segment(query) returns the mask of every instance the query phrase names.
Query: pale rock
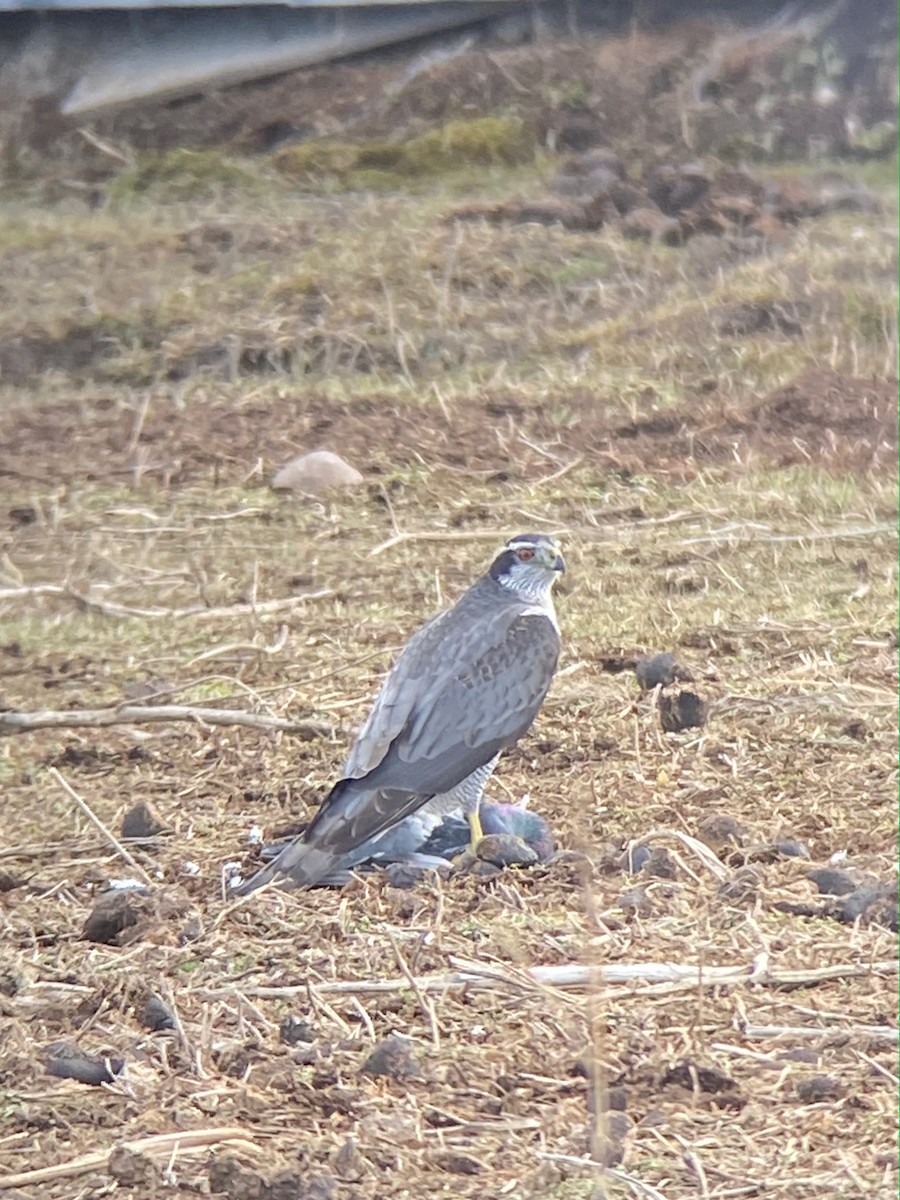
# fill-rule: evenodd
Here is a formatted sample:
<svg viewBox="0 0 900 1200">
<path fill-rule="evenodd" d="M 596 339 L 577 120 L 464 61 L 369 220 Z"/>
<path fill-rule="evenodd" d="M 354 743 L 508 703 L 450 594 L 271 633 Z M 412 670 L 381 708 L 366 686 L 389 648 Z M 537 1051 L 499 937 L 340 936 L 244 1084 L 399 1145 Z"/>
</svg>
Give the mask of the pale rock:
<svg viewBox="0 0 900 1200">
<path fill-rule="evenodd" d="M 273 478 L 272 485 L 275 490 L 288 490 L 317 495 L 332 489 L 356 486 L 363 482 L 363 475 L 337 455 L 327 450 L 317 450 L 295 458 L 280 469 Z"/>
</svg>

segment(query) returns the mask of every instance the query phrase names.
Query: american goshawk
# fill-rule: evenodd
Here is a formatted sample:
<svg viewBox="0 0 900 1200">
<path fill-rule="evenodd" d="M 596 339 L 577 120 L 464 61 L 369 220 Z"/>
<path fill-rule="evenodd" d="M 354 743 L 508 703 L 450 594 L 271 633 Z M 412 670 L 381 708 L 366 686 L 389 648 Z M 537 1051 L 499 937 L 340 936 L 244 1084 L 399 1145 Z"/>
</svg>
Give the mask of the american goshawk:
<svg viewBox="0 0 900 1200">
<path fill-rule="evenodd" d="M 436 616 L 412 636 L 394 664 L 348 756 L 342 774 L 304 832 L 267 865 L 233 890 L 243 896 L 276 879 L 288 887 L 309 887 L 335 870 L 378 854 L 378 839 L 425 805 L 433 816 L 462 809 L 468 816 L 473 847 L 483 836 L 478 812 L 484 789 L 502 751 L 516 742 L 528 730 L 541 707 L 555 672 L 560 650 L 560 636 L 552 599 L 552 585 L 565 566 L 557 540 L 544 534 L 524 534 L 511 538 L 487 571 L 451 608 Z"/>
</svg>

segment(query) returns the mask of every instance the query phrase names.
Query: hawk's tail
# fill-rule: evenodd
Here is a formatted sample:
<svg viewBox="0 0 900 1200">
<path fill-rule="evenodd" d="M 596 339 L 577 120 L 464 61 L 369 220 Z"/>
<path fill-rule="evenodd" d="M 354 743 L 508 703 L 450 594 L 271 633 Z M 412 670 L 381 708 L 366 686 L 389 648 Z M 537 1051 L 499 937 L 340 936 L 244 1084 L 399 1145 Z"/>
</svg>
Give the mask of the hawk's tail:
<svg viewBox="0 0 900 1200">
<path fill-rule="evenodd" d="M 286 847 L 277 857 L 254 875 L 234 888 L 232 894 L 236 896 L 247 895 L 276 879 L 282 880 L 285 886 L 292 889 L 313 886 L 332 871 L 342 856 L 311 846 L 301 839 L 297 839 Z"/>
</svg>

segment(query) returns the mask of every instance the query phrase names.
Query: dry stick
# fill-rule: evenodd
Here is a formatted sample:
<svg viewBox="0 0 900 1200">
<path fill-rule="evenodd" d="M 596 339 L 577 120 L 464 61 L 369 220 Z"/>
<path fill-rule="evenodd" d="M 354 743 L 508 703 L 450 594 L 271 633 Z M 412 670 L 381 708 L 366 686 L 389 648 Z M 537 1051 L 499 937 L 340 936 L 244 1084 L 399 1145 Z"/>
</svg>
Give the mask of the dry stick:
<svg viewBox="0 0 900 1200">
<path fill-rule="evenodd" d="M 145 870 L 102 822 L 55 767 L 50 767 L 49 772 L 57 781 L 81 810 L 98 829 L 112 846 L 119 856 L 147 883 L 152 885 L 154 881 Z"/>
<path fill-rule="evenodd" d="M 258 1149 L 252 1141 L 248 1132 L 237 1127 L 225 1127 L 217 1129 L 204 1129 L 156 1135 L 138 1140 L 121 1143 L 121 1149 L 129 1153 L 156 1156 L 169 1155 L 173 1152 L 180 1152 L 203 1149 L 221 1142 L 240 1142 L 244 1148 L 251 1147 Z M 24 1187 L 37 1183 L 75 1176 L 106 1167 L 117 1146 L 77 1158 L 68 1162 L 10 1175 L 0 1176 L 0 1190 Z"/>
<path fill-rule="evenodd" d="M 254 603 L 245 603 L 228 606 L 210 607 L 203 605 L 194 605 L 182 608 L 138 608 L 92 599 L 67 586 L 55 585 L 33 585 L 24 587 L 0 589 L 0 601 L 32 598 L 43 595 L 67 598 L 90 611 L 115 618 L 176 619 L 191 617 L 206 619 L 228 618 L 243 616 L 261 616 L 280 612 L 307 601 L 332 597 L 334 593 L 332 589 L 285 598 Z"/>
<path fill-rule="evenodd" d="M 41 710 L 33 712 L 0 712 L 0 735 L 25 733 L 45 728 L 103 727 L 126 724 L 148 724 L 183 721 L 216 726 L 241 726 L 268 731 L 280 731 L 296 734 L 306 740 L 334 737 L 334 727 L 325 723 L 278 718 L 241 711 L 192 706 L 162 705 L 145 706 L 126 704 L 110 708 L 75 710 Z"/>
<path fill-rule="evenodd" d="M 514 973 L 490 966 L 451 957 L 455 971 L 437 975 L 415 977 L 418 987 L 427 993 L 441 993 L 463 989 L 511 989 L 521 991 L 529 987 L 585 989 L 594 983 L 631 985 L 640 983 L 709 988 L 749 983 L 770 988 L 809 986 L 837 979 L 896 975 L 900 966 L 896 960 L 862 964 L 841 964 L 806 970 L 761 971 L 756 964 L 700 968 L 672 963 L 610 964 L 590 967 L 579 964 L 566 964 L 537 967 Z M 317 985 L 319 995 L 389 993 L 409 989 L 409 979 L 402 978 L 324 982 Z M 307 994 L 307 987 L 303 985 L 244 987 L 241 992 L 254 998 L 281 999 Z M 228 989 L 198 989 L 198 995 L 206 999 L 222 999 L 234 994 Z"/>
<path fill-rule="evenodd" d="M 897 1028 L 886 1025 L 861 1025 L 821 1027 L 770 1026 L 747 1024 L 741 1027 L 742 1036 L 750 1040 L 766 1040 L 784 1038 L 792 1040 L 817 1040 L 835 1037 L 849 1037 L 855 1039 L 872 1039 L 896 1042 L 900 1033 Z"/>
</svg>

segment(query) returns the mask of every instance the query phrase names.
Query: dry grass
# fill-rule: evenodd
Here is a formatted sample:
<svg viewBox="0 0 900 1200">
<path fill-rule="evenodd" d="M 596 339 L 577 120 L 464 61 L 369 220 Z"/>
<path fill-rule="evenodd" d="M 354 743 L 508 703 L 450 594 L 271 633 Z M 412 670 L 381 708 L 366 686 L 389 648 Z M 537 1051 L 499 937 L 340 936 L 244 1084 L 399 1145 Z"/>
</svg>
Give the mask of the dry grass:
<svg viewBox="0 0 900 1200">
<path fill-rule="evenodd" d="M 725 854 L 715 874 L 683 841 L 668 841 L 676 878 L 628 878 L 615 863 L 622 842 L 664 828 L 694 837 L 711 812 L 739 819 L 752 846 L 797 837 L 817 865 L 845 851 L 850 865 L 889 881 L 895 864 L 896 641 L 894 307 L 886 214 L 828 216 L 747 261 L 715 243 L 674 249 L 552 229 L 444 225 L 448 195 L 302 198 L 278 188 L 193 204 L 141 203 L 87 215 L 73 207 L 9 211 L 2 236 L 8 302 L 0 316 L 4 440 L 2 589 L 55 584 L 65 592 L 0 597 L 4 707 L 79 709 L 165 692 L 165 703 L 232 706 L 337 725 L 333 742 L 200 725 L 36 732 L 7 740 L 0 766 L 4 796 L 3 903 L 1 1171 L 15 1173 L 177 1130 L 231 1129 L 230 1149 L 145 1146 L 22 1190 L 35 1200 L 207 1190 L 256 1195 L 229 1154 L 255 1173 L 297 1172 L 290 1195 L 590 1197 L 599 1183 L 588 1153 L 616 1141 L 592 1136 L 591 1107 L 606 1088 L 628 1116 L 622 1162 L 604 1180 L 606 1195 L 884 1197 L 895 1194 L 896 1055 L 869 1027 L 894 1023 L 896 982 L 867 966 L 895 959 L 896 937 L 880 924 L 788 915 L 778 902 L 815 902 L 806 859 L 760 860 L 744 897 L 718 890 L 740 867 Z M 222 902 L 220 865 L 242 854 L 252 822 L 275 831 L 321 798 L 391 654 L 424 614 L 453 598 L 507 533 L 530 527 L 563 531 L 570 567 L 559 605 L 567 645 L 560 676 L 535 730 L 502 764 L 497 791 L 530 794 L 570 852 L 548 867 L 487 882 L 462 877 L 401 893 L 370 879 L 341 891 Z M 175 833 L 136 859 L 159 881 L 158 895 L 122 947 L 79 940 L 97 889 L 129 871 L 54 779 L 54 766 L 111 831 L 135 799 L 151 799 Z M 521 973 L 534 965 L 657 963 L 812 973 L 831 966 L 861 969 L 790 988 L 747 978 L 725 984 L 599 983 L 588 995 L 536 984 Z M 622 663 L 670 647 L 692 671 L 713 715 L 704 730 L 668 736 Z M 346 454 L 370 481 L 361 492 L 323 504 L 274 498 L 266 480 L 293 451 L 322 444 Z M 775 300 L 804 301 L 803 336 L 718 337 L 714 318 L 724 305 Z M 62 1038 L 127 1062 L 125 1078 L 95 1089 L 43 1073 L 45 1047 Z M 409 1036 L 422 1075 L 399 1082 L 359 1074 L 374 1043 L 394 1031 Z M 430 991 L 418 978 L 450 971 L 456 958 L 504 971 L 498 987 Z M 808 416 L 778 424 L 766 399 L 799 376 Z M 175 1030 L 150 1034 L 139 1019 L 148 990 L 175 1009 Z M 312 1025 L 315 1049 L 282 1044 L 278 1027 L 292 1013 Z M 389 979 L 390 993 L 333 991 L 329 984 Z M 752 1037 L 747 1026 L 785 1027 L 783 1036 Z"/>
</svg>

